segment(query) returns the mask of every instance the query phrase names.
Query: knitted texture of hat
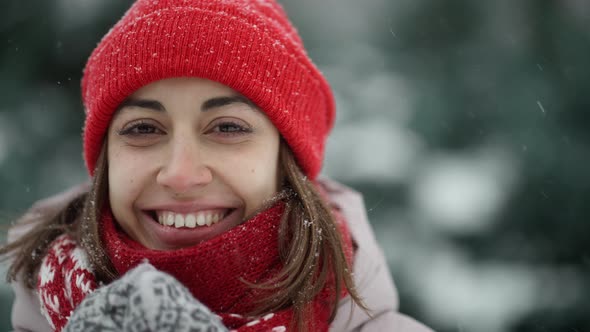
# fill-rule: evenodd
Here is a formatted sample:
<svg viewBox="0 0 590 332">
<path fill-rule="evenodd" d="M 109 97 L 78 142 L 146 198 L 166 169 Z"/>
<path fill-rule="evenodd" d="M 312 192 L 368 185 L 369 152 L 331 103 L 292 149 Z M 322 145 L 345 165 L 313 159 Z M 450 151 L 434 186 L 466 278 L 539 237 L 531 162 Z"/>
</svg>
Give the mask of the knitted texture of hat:
<svg viewBox="0 0 590 332">
<path fill-rule="evenodd" d="M 237 91 L 255 103 L 269 118 L 293 151 L 300 166 L 310 179 L 316 178 L 321 168 L 326 138 L 333 124 L 335 115 L 333 94 L 326 80 L 307 55 L 302 42 L 280 5 L 270 0 L 140 0 L 135 2 L 118 23 L 105 35 L 88 60 L 82 81 L 82 96 L 86 112 L 84 131 L 84 155 L 89 174 L 93 174 L 106 131 L 116 109 L 128 96 L 141 87 L 158 80 L 175 77 L 199 77 L 219 82 Z"/>
</svg>

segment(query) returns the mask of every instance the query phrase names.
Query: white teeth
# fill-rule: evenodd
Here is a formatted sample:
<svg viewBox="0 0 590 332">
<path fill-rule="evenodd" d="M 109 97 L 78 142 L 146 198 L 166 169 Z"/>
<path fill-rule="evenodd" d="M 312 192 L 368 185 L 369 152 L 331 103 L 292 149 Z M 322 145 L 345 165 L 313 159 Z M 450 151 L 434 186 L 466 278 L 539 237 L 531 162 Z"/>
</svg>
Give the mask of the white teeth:
<svg viewBox="0 0 590 332">
<path fill-rule="evenodd" d="M 190 228 L 194 228 L 196 225 L 196 217 L 192 214 L 190 214 L 186 216 L 185 221 L 185 226 Z"/>
<path fill-rule="evenodd" d="M 206 225 L 204 224 L 206 223 L 204 214 L 198 214 L 197 219 L 196 217 L 196 221 L 197 225 L 202 226 Z"/>
<path fill-rule="evenodd" d="M 177 228 L 184 227 L 185 223 L 184 221 L 184 217 L 182 215 L 178 214 L 176 214 L 175 219 L 175 227 Z"/>
<path fill-rule="evenodd" d="M 169 211 L 158 211 L 157 216 L 158 222 L 163 225 L 170 226 L 177 228 L 185 227 L 190 228 L 194 228 L 198 226 L 210 226 L 218 222 L 223 218 L 225 211 L 205 211 L 194 213 L 184 214 L 176 213 Z"/>
<path fill-rule="evenodd" d="M 166 220 L 166 225 L 170 226 L 174 225 L 174 214 L 170 213 L 168 213 Z"/>
</svg>

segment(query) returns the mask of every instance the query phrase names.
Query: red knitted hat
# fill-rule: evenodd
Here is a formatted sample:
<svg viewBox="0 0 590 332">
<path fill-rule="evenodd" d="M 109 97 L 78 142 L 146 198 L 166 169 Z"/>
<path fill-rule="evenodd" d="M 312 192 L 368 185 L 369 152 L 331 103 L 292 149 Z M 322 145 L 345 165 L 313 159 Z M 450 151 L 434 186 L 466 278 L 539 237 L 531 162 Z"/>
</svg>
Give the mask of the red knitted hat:
<svg viewBox="0 0 590 332">
<path fill-rule="evenodd" d="M 315 179 L 321 168 L 326 137 L 333 124 L 335 114 L 333 95 L 328 83 L 307 55 L 301 40 L 282 8 L 273 0 L 137 0 L 122 18 L 103 38 L 89 58 L 82 81 L 82 96 L 86 112 L 84 132 L 84 155 L 89 174 L 93 174 L 106 131 L 115 110 L 124 99 L 141 87 L 158 80 L 175 77 L 199 77 L 219 82 L 241 93 L 261 108 L 280 132 L 293 151 L 300 166 L 310 179 Z"/>
</svg>

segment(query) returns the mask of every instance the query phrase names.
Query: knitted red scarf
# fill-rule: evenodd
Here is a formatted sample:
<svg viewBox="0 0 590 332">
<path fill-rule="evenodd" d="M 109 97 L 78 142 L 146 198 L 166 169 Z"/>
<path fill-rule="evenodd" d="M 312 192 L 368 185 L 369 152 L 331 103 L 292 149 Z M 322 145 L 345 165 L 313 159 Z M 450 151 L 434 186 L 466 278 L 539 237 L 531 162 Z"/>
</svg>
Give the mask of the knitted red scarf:
<svg viewBox="0 0 590 332">
<path fill-rule="evenodd" d="M 119 274 L 122 275 L 146 259 L 157 269 L 172 275 L 191 291 L 192 295 L 222 318 L 224 325 L 239 332 L 262 331 L 286 331 L 290 325 L 293 312 L 291 308 L 257 317 L 245 316 L 268 291 L 254 289 L 243 282 L 261 283 L 277 275 L 282 267 L 278 253 L 278 229 L 285 203 L 279 203 L 242 224 L 212 239 L 191 247 L 170 251 L 149 250 L 126 235 L 117 225 L 110 213 L 105 213 L 103 219 L 103 237 L 107 252 Z M 96 282 L 82 251 L 71 239 L 64 235 L 58 238 L 52 245 L 42 264 L 38 287 L 43 312 L 56 331 L 60 331 L 65 325 L 70 314 L 84 298 L 96 288 Z M 334 295 L 333 279 L 316 297 L 310 307 L 309 313 L 313 316 L 309 321 L 314 331 L 327 331 L 329 327 L 330 300 Z M 345 222 L 338 218 L 348 258 L 352 257 L 351 240 Z"/>
</svg>

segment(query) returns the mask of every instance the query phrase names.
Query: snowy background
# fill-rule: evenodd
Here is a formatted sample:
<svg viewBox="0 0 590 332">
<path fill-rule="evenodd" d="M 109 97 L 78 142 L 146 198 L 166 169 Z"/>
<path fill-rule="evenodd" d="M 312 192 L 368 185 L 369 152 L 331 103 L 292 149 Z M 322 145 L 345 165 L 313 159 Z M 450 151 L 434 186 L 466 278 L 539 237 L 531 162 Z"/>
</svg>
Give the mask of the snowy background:
<svg viewBox="0 0 590 332">
<path fill-rule="evenodd" d="M 590 2 L 582 0 L 461 1 L 409 0 L 285 0 L 281 1 L 300 32 L 312 58 L 329 79 L 337 97 L 338 119 L 329 141 L 324 172 L 364 193 L 369 215 L 401 295 L 401 310 L 439 331 L 590 331 L 590 234 L 588 200 L 590 196 L 590 116 Z M 35 201 L 86 179 L 81 154 L 80 130 L 83 118 L 78 85 L 85 60 L 99 39 L 129 6 L 130 1 L 98 0 L 12 1 L 0 3 L 0 189 L 0 224 L 7 225 Z M 7 285 L 0 283 L 0 330 L 8 330 L 12 295 Z"/>
</svg>

